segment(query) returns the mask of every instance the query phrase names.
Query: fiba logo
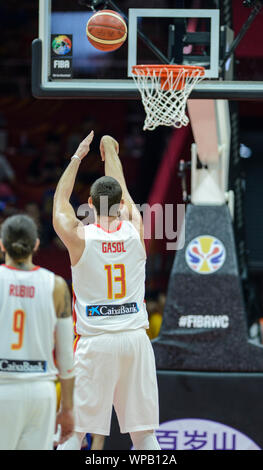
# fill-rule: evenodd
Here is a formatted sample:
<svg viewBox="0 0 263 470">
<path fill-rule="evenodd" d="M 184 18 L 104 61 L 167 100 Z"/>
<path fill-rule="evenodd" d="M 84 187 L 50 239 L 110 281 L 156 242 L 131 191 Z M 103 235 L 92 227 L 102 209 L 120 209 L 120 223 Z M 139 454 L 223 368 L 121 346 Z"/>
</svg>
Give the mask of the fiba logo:
<svg viewBox="0 0 263 470">
<path fill-rule="evenodd" d="M 210 274 L 219 270 L 223 265 L 225 261 L 226 255 L 226 251 L 224 246 L 222 242 L 218 239 L 212 236 L 208 235 L 204 235 L 195 238 L 189 243 L 187 247 L 185 252 L 185 256 L 186 262 L 190 269 L 200 274 Z"/>
</svg>

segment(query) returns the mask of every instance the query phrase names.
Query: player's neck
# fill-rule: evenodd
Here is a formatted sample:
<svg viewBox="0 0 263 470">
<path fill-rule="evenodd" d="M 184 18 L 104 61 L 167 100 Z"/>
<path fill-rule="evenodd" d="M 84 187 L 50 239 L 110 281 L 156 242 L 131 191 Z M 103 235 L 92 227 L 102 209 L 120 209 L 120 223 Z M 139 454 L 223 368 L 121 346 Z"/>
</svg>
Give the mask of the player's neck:
<svg viewBox="0 0 263 470">
<path fill-rule="evenodd" d="M 7 253 L 5 257 L 5 262 L 6 266 L 9 266 L 17 269 L 26 270 L 32 270 L 35 266 L 32 261 L 32 256 L 31 254 L 28 258 L 21 260 L 13 260 Z"/>
<path fill-rule="evenodd" d="M 117 217 L 99 216 L 98 215 L 96 222 L 97 224 L 105 230 L 108 231 L 115 231 L 117 228 L 120 222 L 119 218 Z"/>
</svg>

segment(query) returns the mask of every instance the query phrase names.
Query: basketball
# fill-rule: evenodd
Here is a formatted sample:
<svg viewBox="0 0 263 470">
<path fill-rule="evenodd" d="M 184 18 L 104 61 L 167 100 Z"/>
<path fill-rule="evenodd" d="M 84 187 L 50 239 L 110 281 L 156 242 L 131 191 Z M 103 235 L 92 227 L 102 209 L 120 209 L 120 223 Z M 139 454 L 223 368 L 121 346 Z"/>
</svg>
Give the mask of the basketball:
<svg viewBox="0 0 263 470">
<path fill-rule="evenodd" d="M 116 12 L 112 10 L 102 10 L 92 15 L 87 23 L 86 30 L 87 37 L 90 43 L 96 48 L 102 51 L 113 51 L 117 49 L 122 46 L 126 39 L 127 35 L 127 28 L 126 23 L 122 16 Z"/>
</svg>

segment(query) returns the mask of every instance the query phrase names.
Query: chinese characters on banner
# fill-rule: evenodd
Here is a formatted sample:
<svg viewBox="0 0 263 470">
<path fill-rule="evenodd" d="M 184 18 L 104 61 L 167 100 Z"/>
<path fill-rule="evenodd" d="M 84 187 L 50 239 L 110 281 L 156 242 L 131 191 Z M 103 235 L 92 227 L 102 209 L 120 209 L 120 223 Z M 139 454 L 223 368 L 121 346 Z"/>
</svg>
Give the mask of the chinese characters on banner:
<svg viewBox="0 0 263 470">
<path fill-rule="evenodd" d="M 173 450 L 261 450 L 256 443 L 246 435 L 235 429 L 226 425 L 208 420 L 198 419 L 181 419 L 162 423 L 156 433 L 157 438 L 162 449 Z"/>
</svg>

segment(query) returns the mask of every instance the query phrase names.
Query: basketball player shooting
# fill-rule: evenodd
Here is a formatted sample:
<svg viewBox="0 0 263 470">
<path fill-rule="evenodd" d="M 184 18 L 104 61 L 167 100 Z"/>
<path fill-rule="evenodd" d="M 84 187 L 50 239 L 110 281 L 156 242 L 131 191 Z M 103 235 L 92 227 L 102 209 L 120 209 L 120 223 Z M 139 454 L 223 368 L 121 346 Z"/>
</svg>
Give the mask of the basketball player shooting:
<svg viewBox="0 0 263 470">
<path fill-rule="evenodd" d="M 32 257 L 39 244 L 36 225 L 30 217 L 21 214 L 7 218 L 1 228 L 0 248 L 5 254 L 5 264 L 0 266 L 0 416 L 0 450 L 53 450 L 56 415 L 56 396 L 55 381 L 59 375 L 61 386 L 61 405 L 57 417 L 57 424 L 61 426 L 60 442 L 66 440 L 74 430 L 73 403 L 74 374 L 73 367 L 73 328 L 71 312 L 70 292 L 64 279 L 47 270 L 33 264 Z M 53 359 L 55 350 L 56 364 Z"/>
<path fill-rule="evenodd" d="M 75 418 L 75 432 L 71 438 L 63 444 L 58 446 L 58 450 L 76 450 L 81 448 L 81 443 L 85 433 L 109 436 L 112 410 L 114 406 L 122 433 L 130 433 L 135 450 L 156 450 L 160 448 L 154 433 L 159 424 L 158 393 L 154 353 L 146 331 L 148 327 L 148 317 L 144 302 L 146 257 L 144 245 L 142 219 L 127 189 L 121 163 L 118 154 L 118 143 L 110 136 L 102 137 L 100 145 L 101 157 L 105 164 L 105 176 L 96 180 L 91 187 L 89 204 L 95 211 L 95 224 L 84 225 L 78 220 L 70 203 L 70 199 L 79 167 L 83 158 L 88 154 L 93 135 L 93 130 L 81 143 L 59 181 L 54 198 L 53 221 L 55 230 L 68 249 L 71 262 L 74 295 L 73 299 L 76 337 L 75 348 L 75 389 L 74 396 Z"/>
</svg>

